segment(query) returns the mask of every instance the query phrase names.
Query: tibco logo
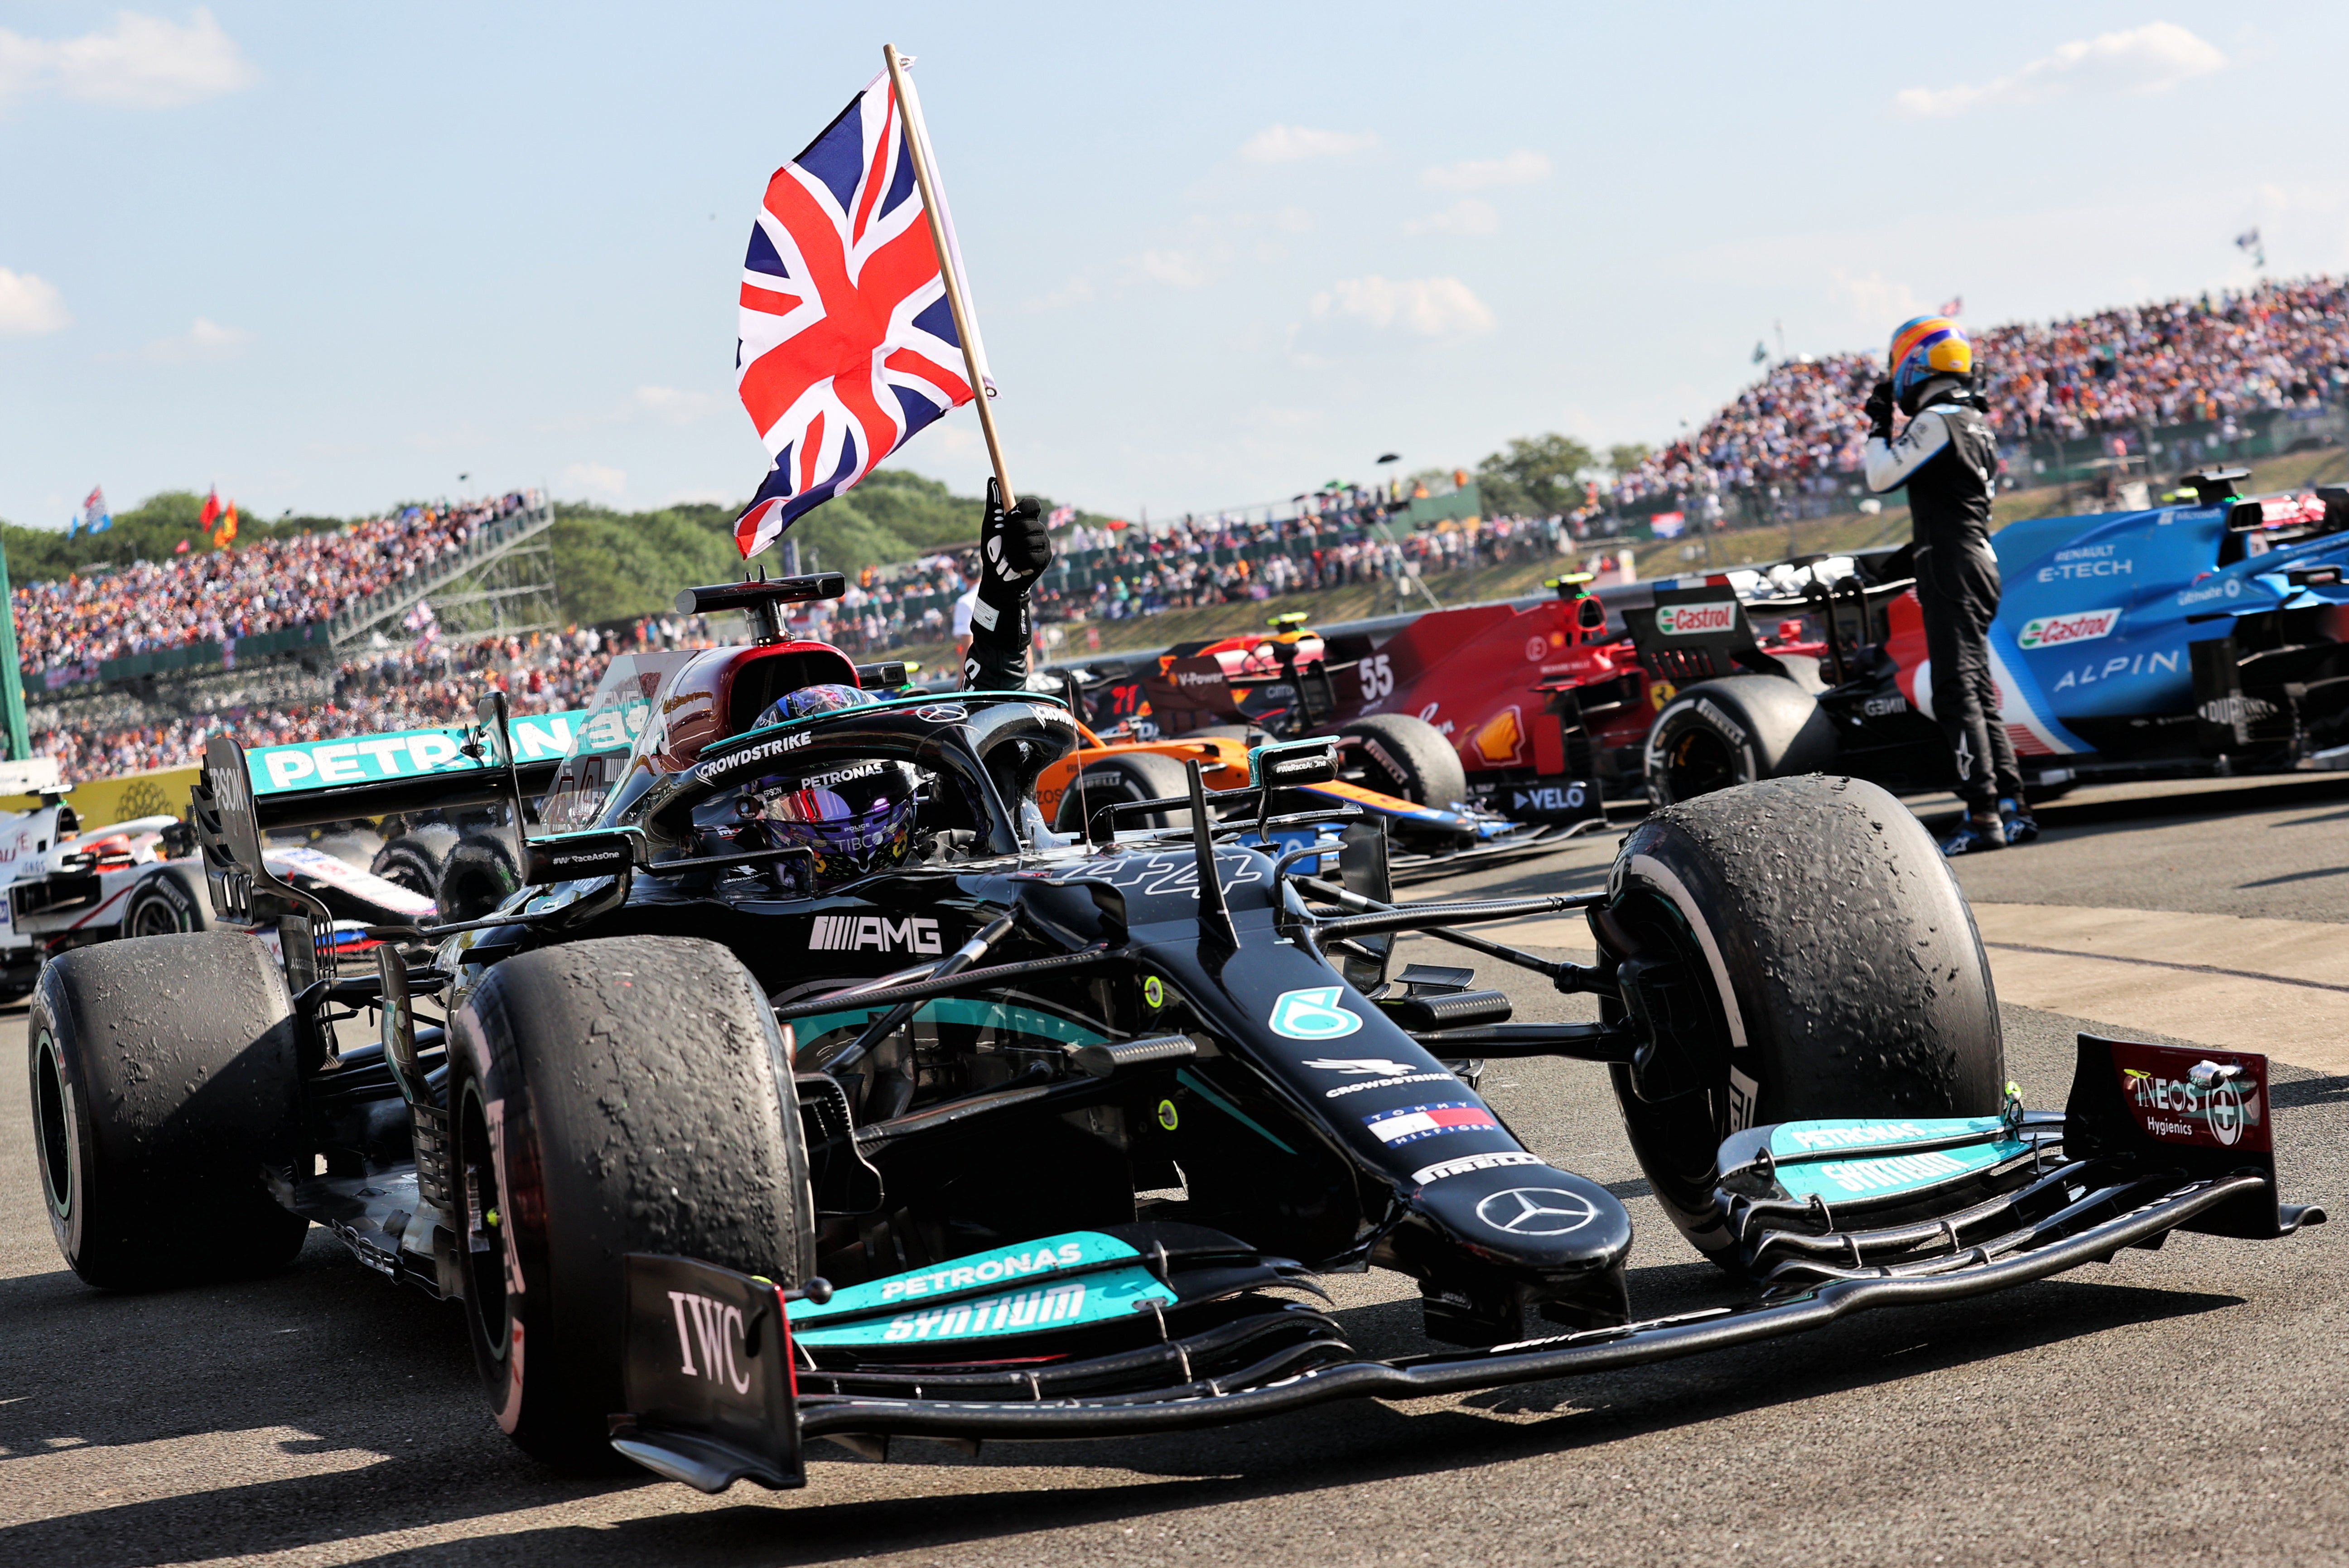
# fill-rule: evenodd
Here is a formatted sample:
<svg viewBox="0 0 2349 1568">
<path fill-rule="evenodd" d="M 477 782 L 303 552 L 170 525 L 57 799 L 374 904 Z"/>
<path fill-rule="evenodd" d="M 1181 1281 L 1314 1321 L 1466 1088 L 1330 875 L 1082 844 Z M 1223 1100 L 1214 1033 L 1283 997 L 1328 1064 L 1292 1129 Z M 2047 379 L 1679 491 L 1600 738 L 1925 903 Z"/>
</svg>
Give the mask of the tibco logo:
<svg viewBox="0 0 2349 1568">
<path fill-rule="evenodd" d="M 1662 607 L 1656 611 L 1654 626 L 1661 635 L 1685 636 L 1729 632 L 1733 628 L 1736 606 L 1733 599 Z"/>
<path fill-rule="evenodd" d="M 2026 650 L 2099 639 L 2111 635 L 2123 610 L 2116 607 L 2033 618 L 2025 624 L 2017 637 L 2018 646 Z"/>
<path fill-rule="evenodd" d="M 810 939 L 810 950 L 857 951 L 870 950 L 885 952 L 901 951 L 920 955 L 939 955 L 943 951 L 938 920 L 929 918 L 909 918 L 900 921 L 879 916 L 824 915 L 814 918 Z"/>
</svg>

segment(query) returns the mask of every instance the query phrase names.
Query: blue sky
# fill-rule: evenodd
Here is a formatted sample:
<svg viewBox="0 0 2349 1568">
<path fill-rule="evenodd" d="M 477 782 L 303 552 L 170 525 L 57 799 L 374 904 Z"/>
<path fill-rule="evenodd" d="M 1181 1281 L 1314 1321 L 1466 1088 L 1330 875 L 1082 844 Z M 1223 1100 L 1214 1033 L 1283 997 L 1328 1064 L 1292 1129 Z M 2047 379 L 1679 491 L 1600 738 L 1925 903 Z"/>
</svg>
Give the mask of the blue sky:
<svg viewBox="0 0 2349 1568">
<path fill-rule="evenodd" d="M 1278 499 L 1400 450 L 1413 466 L 1470 464 L 1511 436 L 1561 429 L 1595 442 L 1668 439 L 1744 383 L 1757 338 L 1798 353 L 1878 347 L 1897 320 L 1959 294 L 1972 322 L 2036 317 L 2251 279 L 2230 238 L 2256 223 L 2275 275 L 2349 269 L 2349 194 L 2328 75 L 2349 34 L 2349 9 L 2312 5 L 1628 6 L 332 5 L 233 4 L 140 10 L 18 2 L 0 9 L 0 518 L 57 527 L 94 482 L 119 506 L 161 488 L 218 483 L 252 512 L 357 513 L 398 499 L 533 484 L 628 507 L 748 495 L 765 457 L 732 392 L 733 283 L 761 185 L 876 69 L 884 39 L 914 55 L 1002 397 L 996 402 L 1015 483 L 1107 512 L 1154 515 Z M 898 462 L 975 490 L 985 461 L 968 410 L 919 436 Z"/>
</svg>

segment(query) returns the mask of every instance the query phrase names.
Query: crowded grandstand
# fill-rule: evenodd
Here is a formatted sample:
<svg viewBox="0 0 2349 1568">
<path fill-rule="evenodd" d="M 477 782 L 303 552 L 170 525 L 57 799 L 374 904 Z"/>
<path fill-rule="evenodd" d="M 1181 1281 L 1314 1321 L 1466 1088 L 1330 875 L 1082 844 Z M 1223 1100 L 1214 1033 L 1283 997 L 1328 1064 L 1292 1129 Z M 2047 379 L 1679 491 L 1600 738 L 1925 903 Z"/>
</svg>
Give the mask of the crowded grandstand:
<svg viewBox="0 0 2349 1568">
<path fill-rule="evenodd" d="M 1687 504 L 1700 526 L 1723 521 L 1720 495 L 1778 483 L 1850 492 L 1867 425 L 1860 406 L 1882 369 L 1872 355 L 1848 354 L 1780 361 L 1686 438 L 1588 486 L 1586 504 L 1551 516 L 1482 516 L 1412 528 L 1404 486 L 1328 486 L 1288 502 L 1144 527 L 1114 521 L 1063 524 L 1059 560 L 1033 599 L 1049 645 L 1052 628 L 1370 583 L 1387 584 L 1555 557 L 1593 569 L 1617 564 L 1602 547 L 1630 509 Z M 1990 327 L 1978 335 L 1994 427 L 2009 446 L 2044 435 L 2065 439 L 2328 404 L 2349 381 L 2349 286 L 2323 277 L 2116 309 L 2062 321 Z M 536 501 L 531 492 L 402 511 L 326 533 L 305 534 L 16 587 L 13 603 L 23 670 L 35 693 L 93 679 L 106 659 L 315 624 L 458 553 L 487 524 Z M 354 650 L 321 677 L 317 699 L 233 704 L 153 720 L 45 704 L 33 711 L 34 745 L 74 781 L 190 763 L 211 733 L 234 733 L 245 746 L 458 722 L 485 684 L 507 691 L 520 712 L 580 707 L 616 650 L 709 642 L 709 626 L 669 618 L 516 636 L 444 639 L 426 616 L 409 628 L 413 643 Z M 798 628 L 867 657 L 946 642 L 970 577 L 968 559 L 951 552 L 863 570 L 837 605 L 813 606 Z"/>
</svg>

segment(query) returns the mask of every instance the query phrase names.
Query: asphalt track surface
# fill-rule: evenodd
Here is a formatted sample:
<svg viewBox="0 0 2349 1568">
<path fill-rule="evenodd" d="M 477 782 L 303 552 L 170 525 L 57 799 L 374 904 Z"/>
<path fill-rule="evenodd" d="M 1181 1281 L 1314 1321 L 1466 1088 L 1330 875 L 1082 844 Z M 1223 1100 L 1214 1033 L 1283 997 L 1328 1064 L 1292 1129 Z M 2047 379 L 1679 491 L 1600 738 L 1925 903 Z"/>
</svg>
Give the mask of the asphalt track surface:
<svg viewBox="0 0 2349 1568">
<path fill-rule="evenodd" d="M 1982 1302 L 1873 1314 L 1754 1350 L 1454 1399 L 1341 1405 L 1244 1427 L 1148 1440 L 992 1446 L 975 1459 L 937 1443 L 901 1442 L 885 1465 L 815 1443 L 805 1491 L 704 1496 L 657 1480 L 583 1481 L 545 1472 L 511 1449 L 491 1423 L 450 1309 L 384 1284 L 317 1230 L 292 1272 L 253 1284 L 114 1298 L 83 1289 L 59 1263 L 36 1196 L 18 1012 L 0 1025 L 0 1563 L 2307 1563 L 2349 1559 L 2349 1308 L 2342 1298 L 2349 1227 L 2337 1223 L 2276 1244 L 2189 1237 Z M 2061 905 L 2315 923 L 2311 940 L 2349 940 L 2349 779 L 2253 788 L 2086 792 L 2049 811 L 2044 842 L 1961 867 L 1975 900 L 2017 908 Z M 1645 1197 L 1599 1068 L 1531 1061 L 1500 1064 L 1485 1089 L 1530 1147 L 1625 1195 L 1640 1231 L 1631 1270 L 1634 1307 L 1651 1313 L 1726 1299 Z M 2289 1197 L 2349 1208 L 2349 1075 L 2279 1066 L 2278 1157 Z M 2061 1104 L 2074 1032 L 2096 1022 L 2007 1004 L 2009 1068 L 2035 1104 Z M 1371 1352 L 1415 1345 L 1418 1311 L 1402 1282 L 1372 1275 L 1333 1282 L 1356 1344 Z M 1587 887 L 1604 873 L 1605 842 L 1542 863 L 1460 880 L 1462 889 Z M 2348 996 L 2302 982 L 2277 994 L 2349 1022 Z M 2258 975 L 2258 952 L 2151 955 Z M 1526 1017 L 1567 1006 L 1503 970 Z"/>
</svg>

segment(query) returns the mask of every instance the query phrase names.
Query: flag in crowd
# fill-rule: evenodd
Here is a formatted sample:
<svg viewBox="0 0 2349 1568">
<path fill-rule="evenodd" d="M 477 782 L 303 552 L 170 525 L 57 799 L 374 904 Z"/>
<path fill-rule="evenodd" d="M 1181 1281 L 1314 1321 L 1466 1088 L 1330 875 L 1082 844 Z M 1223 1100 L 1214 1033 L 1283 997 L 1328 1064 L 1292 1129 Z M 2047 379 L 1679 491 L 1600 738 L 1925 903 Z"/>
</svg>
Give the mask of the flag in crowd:
<svg viewBox="0 0 2349 1568">
<path fill-rule="evenodd" d="M 201 511 L 199 521 L 200 528 L 207 534 L 211 532 L 221 513 L 221 506 L 216 486 L 210 490 Z"/>
<path fill-rule="evenodd" d="M 1073 505 L 1064 504 L 1054 508 L 1050 514 L 1047 522 L 1048 528 L 1057 529 L 1073 523 L 1076 516 L 1076 509 Z"/>
<path fill-rule="evenodd" d="M 110 528 L 112 522 L 101 487 L 95 486 L 84 502 L 82 513 L 67 524 L 67 535 L 72 538 L 78 527 L 92 534 Z"/>
<path fill-rule="evenodd" d="M 232 545 L 238 533 L 239 518 L 235 502 L 233 497 L 227 504 L 217 531 L 212 541 L 216 547 L 225 549 Z"/>
<path fill-rule="evenodd" d="M 1942 304 L 1939 315 L 1948 317 L 1954 317 L 1961 315 L 1963 303 L 1962 296 L 1953 296 Z"/>
<path fill-rule="evenodd" d="M 744 558 L 761 551 L 807 511 L 848 488 L 923 427 L 973 399 L 937 251 L 929 231 L 911 155 L 920 133 L 917 99 L 901 104 L 886 73 L 874 78 L 811 144 L 771 177 L 750 235 L 739 292 L 738 391 L 773 462 L 734 532 Z M 949 258 L 960 281 L 962 265 L 926 143 Z M 968 358 L 988 385 L 974 322 Z"/>
</svg>

